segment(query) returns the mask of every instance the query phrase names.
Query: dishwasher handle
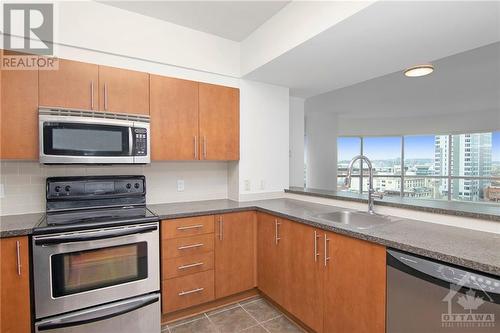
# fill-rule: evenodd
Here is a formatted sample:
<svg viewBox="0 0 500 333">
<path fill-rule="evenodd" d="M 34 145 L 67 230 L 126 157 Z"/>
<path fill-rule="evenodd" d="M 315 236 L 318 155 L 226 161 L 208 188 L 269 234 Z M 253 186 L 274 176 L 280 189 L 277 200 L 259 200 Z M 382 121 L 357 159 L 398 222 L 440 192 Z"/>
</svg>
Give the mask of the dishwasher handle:
<svg viewBox="0 0 500 333">
<path fill-rule="evenodd" d="M 63 328 L 73 327 L 100 321 L 108 319 L 125 314 L 155 303 L 159 301 L 159 295 L 155 294 L 140 297 L 110 305 L 98 307 L 97 309 L 87 310 L 83 310 L 76 314 L 72 314 L 49 320 L 40 324 L 38 327 L 38 331 L 45 331 Z"/>
<path fill-rule="evenodd" d="M 410 254 L 392 249 L 387 249 L 387 265 L 406 272 L 412 275 L 426 276 L 438 284 L 449 283 L 457 285 L 461 287 L 487 292 L 490 296 L 494 294 L 500 295 L 500 278 L 496 278 L 488 275 L 468 270 L 452 265 Z"/>
</svg>

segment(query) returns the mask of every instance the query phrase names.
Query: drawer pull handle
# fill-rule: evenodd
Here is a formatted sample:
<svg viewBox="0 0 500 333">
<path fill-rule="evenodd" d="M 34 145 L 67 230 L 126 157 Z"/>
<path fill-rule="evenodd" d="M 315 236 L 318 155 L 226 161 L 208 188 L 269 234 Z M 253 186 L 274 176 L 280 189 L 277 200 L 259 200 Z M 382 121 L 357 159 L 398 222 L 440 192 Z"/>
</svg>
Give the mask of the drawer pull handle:
<svg viewBox="0 0 500 333">
<path fill-rule="evenodd" d="M 187 245 L 179 247 L 178 246 L 178 250 L 182 250 L 194 248 L 200 247 L 204 245 L 203 243 L 199 243 L 197 244 Z"/>
<path fill-rule="evenodd" d="M 179 266 L 178 269 L 181 270 L 195 267 L 204 265 L 204 263 L 202 262 L 197 262 L 199 263 L 195 263 L 186 265 Z"/>
<path fill-rule="evenodd" d="M 186 230 L 200 228 L 201 228 L 205 225 L 200 224 L 198 225 L 193 225 L 189 226 L 177 227 L 177 230 L 181 231 Z"/>
<path fill-rule="evenodd" d="M 178 296 L 183 296 L 188 295 L 194 293 L 200 292 L 204 290 L 204 288 L 199 288 L 195 289 L 187 291 L 183 291 L 178 294 Z"/>
</svg>

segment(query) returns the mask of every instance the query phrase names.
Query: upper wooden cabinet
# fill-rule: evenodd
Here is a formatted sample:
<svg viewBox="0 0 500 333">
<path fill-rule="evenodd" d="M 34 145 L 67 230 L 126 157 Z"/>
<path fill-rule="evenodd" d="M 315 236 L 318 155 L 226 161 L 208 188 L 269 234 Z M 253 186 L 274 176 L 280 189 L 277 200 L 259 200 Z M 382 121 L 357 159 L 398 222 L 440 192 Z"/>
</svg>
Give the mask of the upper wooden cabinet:
<svg viewBox="0 0 500 333">
<path fill-rule="evenodd" d="M 98 110 L 98 93 L 99 65 L 61 59 L 57 70 L 40 70 L 39 75 L 39 105 L 44 106 L 81 109 L 90 110 Z"/>
<path fill-rule="evenodd" d="M 329 232 L 325 232 L 326 242 L 326 249 L 325 254 L 330 258 L 325 266 L 324 311 L 324 332 L 348 332 L 371 333 L 385 333 L 386 277 L 386 250 L 384 246 Z"/>
<path fill-rule="evenodd" d="M 29 275 L 29 245 L 27 237 L 14 237 L 8 238 L 0 239 L 0 252 L 2 255 L 2 259 L 0 263 L 0 297 L 1 301 L 0 308 L 1 333 L 27 333 L 31 332 L 31 321 Z"/>
<path fill-rule="evenodd" d="M 152 160 L 199 160 L 198 108 L 198 82 L 184 80 L 154 75 L 150 75 L 150 105 L 152 149 Z"/>
<path fill-rule="evenodd" d="M 34 160 L 38 160 L 38 76 L 39 74 L 37 70 L 7 70 L 1 69 L 0 74 L 1 107 L 0 112 L 1 118 L 0 159 L 13 159 Z"/>
<path fill-rule="evenodd" d="M 215 216 L 215 294 L 216 298 L 220 298 L 254 288 L 256 285 L 256 248 L 255 244 L 256 240 L 256 212 L 239 212 Z"/>
<path fill-rule="evenodd" d="M 209 84 L 203 83 L 199 83 L 199 114 L 200 154 L 202 160 L 239 160 L 239 89 Z"/>
<path fill-rule="evenodd" d="M 105 66 L 99 66 L 99 110 L 110 112 L 140 114 L 149 114 L 149 74 L 147 73 Z"/>
</svg>

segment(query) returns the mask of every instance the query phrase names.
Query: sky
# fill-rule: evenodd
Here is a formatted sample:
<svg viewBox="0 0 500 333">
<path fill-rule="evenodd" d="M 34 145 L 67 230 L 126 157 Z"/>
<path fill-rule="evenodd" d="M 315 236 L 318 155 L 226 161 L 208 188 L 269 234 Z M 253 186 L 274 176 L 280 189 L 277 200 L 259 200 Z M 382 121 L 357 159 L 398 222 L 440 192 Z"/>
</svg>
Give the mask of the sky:
<svg viewBox="0 0 500 333">
<path fill-rule="evenodd" d="M 364 151 L 365 155 L 374 160 L 388 159 L 392 159 L 400 157 L 401 151 L 401 141 L 400 137 L 365 137 L 364 142 Z M 435 136 L 431 135 L 426 136 L 405 136 L 405 159 L 416 159 L 420 158 L 427 159 L 434 159 L 434 140 Z M 344 160 L 349 160 L 354 156 L 360 154 L 360 138 L 352 137 L 340 137 L 337 142 L 339 147 L 338 152 L 338 157 L 339 161 Z M 500 161 L 500 131 L 493 132 L 492 141 L 492 161 Z"/>
</svg>

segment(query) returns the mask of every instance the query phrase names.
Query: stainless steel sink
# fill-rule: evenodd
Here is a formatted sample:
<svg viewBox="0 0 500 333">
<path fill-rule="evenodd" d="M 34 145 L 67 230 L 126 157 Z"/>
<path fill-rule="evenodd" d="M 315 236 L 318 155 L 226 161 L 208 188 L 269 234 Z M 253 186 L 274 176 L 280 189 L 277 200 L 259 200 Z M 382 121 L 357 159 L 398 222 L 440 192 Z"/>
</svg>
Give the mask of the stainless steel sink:
<svg viewBox="0 0 500 333">
<path fill-rule="evenodd" d="M 332 212 L 313 215 L 314 218 L 327 222 L 349 225 L 357 229 L 361 230 L 396 222 L 398 220 L 397 218 L 383 215 L 364 213 L 366 212 L 348 211 L 335 211 L 337 212 Z"/>
</svg>

